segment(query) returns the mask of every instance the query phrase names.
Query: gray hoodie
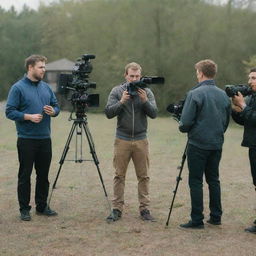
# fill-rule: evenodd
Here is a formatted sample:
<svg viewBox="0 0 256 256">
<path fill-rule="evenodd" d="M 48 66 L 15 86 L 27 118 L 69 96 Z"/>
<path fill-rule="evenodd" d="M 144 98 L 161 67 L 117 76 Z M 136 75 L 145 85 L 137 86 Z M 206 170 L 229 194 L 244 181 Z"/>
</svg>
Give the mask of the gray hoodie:
<svg viewBox="0 0 256 256">
<path fill-rule="evenodd" d="M 128 83 L 127 82 L 115 87 L 114 87 L 109 95 L 107 104 L 105 108 L 105 112 L 106 116 L 110 119 L 117 116 L 117 120 L 116 137 L 121 139 L 128 140 L 139 140 L 147 138 L 147 116 L 154 119 L 157 115 L 157 108 L 154 96 L 152 92 L 149 88 L 143 89 L 146 91 L 148 99 L 145 103 L 142 103 L 138 95 L 133 96 L 133 97 L 123 104 L 120 101 L 123 93 L 127 88 Z"/>
</svg>

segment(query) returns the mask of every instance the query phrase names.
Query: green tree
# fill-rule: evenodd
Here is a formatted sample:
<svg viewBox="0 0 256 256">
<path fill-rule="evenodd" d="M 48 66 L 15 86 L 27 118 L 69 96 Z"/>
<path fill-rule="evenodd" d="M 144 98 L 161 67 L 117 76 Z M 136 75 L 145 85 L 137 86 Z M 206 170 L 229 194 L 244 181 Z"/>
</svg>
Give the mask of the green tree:
<svg viewBox="0 0 256 256">
<path fill-rule="evenodd" d="M 24 72 L 25 72 L 23 64 L 26 57 L 33 53 L 40 52 L 40 41 L 38 41 L 39 35 L 37 20 L 35 11 L 29 10 L 25 5 L 23 9 L 19 15 L 12 7 L 9 11 L 5 11 L 2 9 L 0 9 L 0 32 L 1 36 L 0 41 L 0 46 L 2 50 L 0 53 L 0 59 L 3 61 L 0 67 L 0 73 L 1 89 L 0 98 L 3 99 L 5 98 L 10 87 L 16 80 L 23 76 Z"/>
</svg>

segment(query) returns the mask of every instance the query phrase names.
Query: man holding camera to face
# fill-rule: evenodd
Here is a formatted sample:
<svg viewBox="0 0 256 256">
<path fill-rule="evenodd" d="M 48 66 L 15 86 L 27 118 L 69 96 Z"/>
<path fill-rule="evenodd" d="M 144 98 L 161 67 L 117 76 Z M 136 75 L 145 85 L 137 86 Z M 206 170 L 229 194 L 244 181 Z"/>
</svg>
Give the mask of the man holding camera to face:
<svg viewBox="0 0 256 256">
<path fill-rule="evenodd" d="M 232 117 L 235 122 L 239 124 L 244 126 L 244 132 L 243 137 L 242 146 L 249 148 L 249 157 L 252 177 L 254 186 L 256 191 L 256 68 L 250 69 L 248 83 L 252 91 L 250 95 L 245 98 L 243 96 L 240 92 L 233 96 L 232 99 L 233 106 L 232 107 Z M 256 219 L 253 226 L 245 229 L 245 231 L 250 232 L 256 234 Z"/>
<path fill-rule="evenodd" d="M 209 193 L 210 218 L 207 222 L 213 225 L 220 225 L 222 213 L 221 198 L 219 175 L 219 164 L 222 152 L 222 147 L 224 140 L 224 133 L 228 127 L 230 112 L 230 101 L 225 92 L 217 87 L 214 80 L 217 70 L 217 65 L 211 60 L 202 60 L 195 64 L 196 73 L 199 84 L 188 92 L 182 112 L 179 127 L 180 131 L 188 133 L 187 158 L 189 173 L 189 182 L 191 201 L 191 220 L 185 224 L 181 224 L 180 227 L 185 228 L 200 229 L 204 228 L 203 201 L 203 176 L 205 173 L 206 182 L 208 183 Z"/>
<path fill-rule="evenodd" d="M 112 212 L 106 221 L 116 221 L 121 218 L 124 204 L 124 196 L 125 180 L 127 168 L 130 161 L 132 158 L 134 165 L 138 183 L 138 194 L 140 215 L 143 220 L 154 221 L 148 209 L 149 203 L 149 178 L 148 174 L 149 168 L 149 147 L 147 137 L 147 117 L 155 118 L 157 114 L 157 108 L 154 96 L 151 90 L 147 88 L 138 88 L 134 96 L 129 94 L 129 84 L 140 80 L 142 69 L 140 65 L 134 62 L 133 62 L 126 65 L 124 74 L 126 82 L 113 88 L 109 96 L 105 111 L 107 118 L 112 118 L 117 117 L 116 139 L 114 145 L 114 156 L 113 163 L 115 170 L 114 183 L 113 187 L 114 193 L 114 197 L 112 201 Z"/>
</svg>

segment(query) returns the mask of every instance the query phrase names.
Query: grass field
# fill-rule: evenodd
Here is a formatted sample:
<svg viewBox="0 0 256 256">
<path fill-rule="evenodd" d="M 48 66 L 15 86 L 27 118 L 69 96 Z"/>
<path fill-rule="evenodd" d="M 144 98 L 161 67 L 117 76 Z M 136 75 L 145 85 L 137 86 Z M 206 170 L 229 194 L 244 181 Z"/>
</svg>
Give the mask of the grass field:
<svg viewBox="0 0 256 256">
<path fill-rule="evenodd" d="M 53 192 L 51 207 L 59 213 L 58 217 L 50 218 L 35 215 L 34 204 L 34 192 L 35 176 L 32 177 L 32 221 L 28 222 L 19 221 L 19 216 L 16 190 L 18 165 L 16 147 L 16 133 L 14 123 L 6 119 L 2 110 L 0 118 L 0 193 L 1 197 L 0 204 L 0 255 L 17 256 L 53 256 L 57 255 L 68 256 L 80 255 L 85 256 L 117 256 L 136 255 L 159 256 L 214 256 L 218 255 L 223 256 L 230 255 L 256 256 L 255 242 L 256 236 L 244 232 L 244 228 L 252 224 L 255 216 L 255 192 L 252 184 L 247 153 L 247 149 L 241 147 L 242 129 L 234 124 L 231 124 L 226 134 L 220 171 L 222 190 L 223 217 L 221 226 L 211 226 L 206 224 L 204 230 L 181 230 L 178 225 L 189 220 L 190 202 L 187 180 L 187 168 L 186 163 L 182 175 L 183 179 L 180 184 L 168 229 L 165 225 L 178 173 L 177 167 L 180 163 L 186 141 L 186 136 L 178 131 L 176 122 L 170 118 L 160 117 L 154 120 L 149 120 L 149 134 L 151 160 L 150 183 L 151 206 L 150 210 L 157 219 L 157 223 L 146 223 L 139 219 L 137 193 L 137 183 L 132 163 L 128 170 L 125 194 L 125 207 L 123 218 L 116 223 L 106 224 L 105 219 L 109 213 L 109 206 L 103 192 L 97 171 L 93 162 L 75 163 L 71 161 L 65 161 L 57 183 L 57 187 Z M 103 114 L 94 114 L 88 113 L 88 122 L 95 144 L 101 170 L 109 199 L 112 199 L 112 187 L 113 171 L 112 164 L 113 144 L 116 120 L 107 120 Z M 72 122 L 67 121 L 69 113 L 63 111 L 59 117 L 52 121 L 53 157 L 50 174 L 50 180 L 53 184 L 59 166 L 59 162 Z M 204 185 L 205 219 L 209 218 L 207 185 Z M 74 146 L 72 141 L 72 145 L 65 160 L 74 159 Z M 87 147 L 87 142 L 84 138 L 84 154 L 87 159 L 91 157 Z"/>
</svg>

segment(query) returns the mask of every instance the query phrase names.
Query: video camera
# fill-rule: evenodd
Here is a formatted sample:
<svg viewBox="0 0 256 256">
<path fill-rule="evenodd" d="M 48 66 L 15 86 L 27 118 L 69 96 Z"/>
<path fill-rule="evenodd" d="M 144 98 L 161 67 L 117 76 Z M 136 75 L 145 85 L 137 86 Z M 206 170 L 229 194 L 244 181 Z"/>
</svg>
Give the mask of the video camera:
<svg viewBox="0 0 256 256">
<path fill-rule="evenodd" d="M 92 82 L 89 82 L 89 73 L 91 73 L 93 68 L 90 60 L 95 59 L 95 55 L 88 54 L 84 54 L 81 58 L 77 59 L 74 68 L 73 66 L 72 74 L 60 74 L 58 83 L 59 93 L 68 95 L 69 90 L 75 91 L 71 96 L 70 100 L 77 115 L 83 116 L 87 107 L 99 107 L 99 94 L 90 94 L 86 91 L 90 88 L 96 88 L 96 83 Z"/>
<path fill-rule="evenodd" d="M 184 106 L 185 100 L 181 100 L 177 103 L 171 104 L 169 104 L 166 109 L 170 114 L 171 112 L 171 114 L 176 121 L 179 121 L 181 117 L 182 111 Z"/>
<path fill-rule="evenodd" d="M 139 80 L 138 81 L 130 82 L 127 87 L 127 92 L 128 90 L 129 95 L 133 96 L 137 95 L 137 92 L 139 88 L 145 88 L 149 85 L 147 84 L 163 84 L 165 81 L 164 77 L 158 77 L 154 76 L 150 77 L 151 76 L 145 77 L 147 76 L 143 77 Z"/>
<path fill-rule="evenodd" d="M 228 96 L 231 97 L 235 97 L 233 96 L 238 95 L 238 91 L 239 92 L 244 96 L 252 95 L 253 91 L 250 86 L 244 85 L 226 85 L 225 87 L 225 91 Z"/>
</svg>

